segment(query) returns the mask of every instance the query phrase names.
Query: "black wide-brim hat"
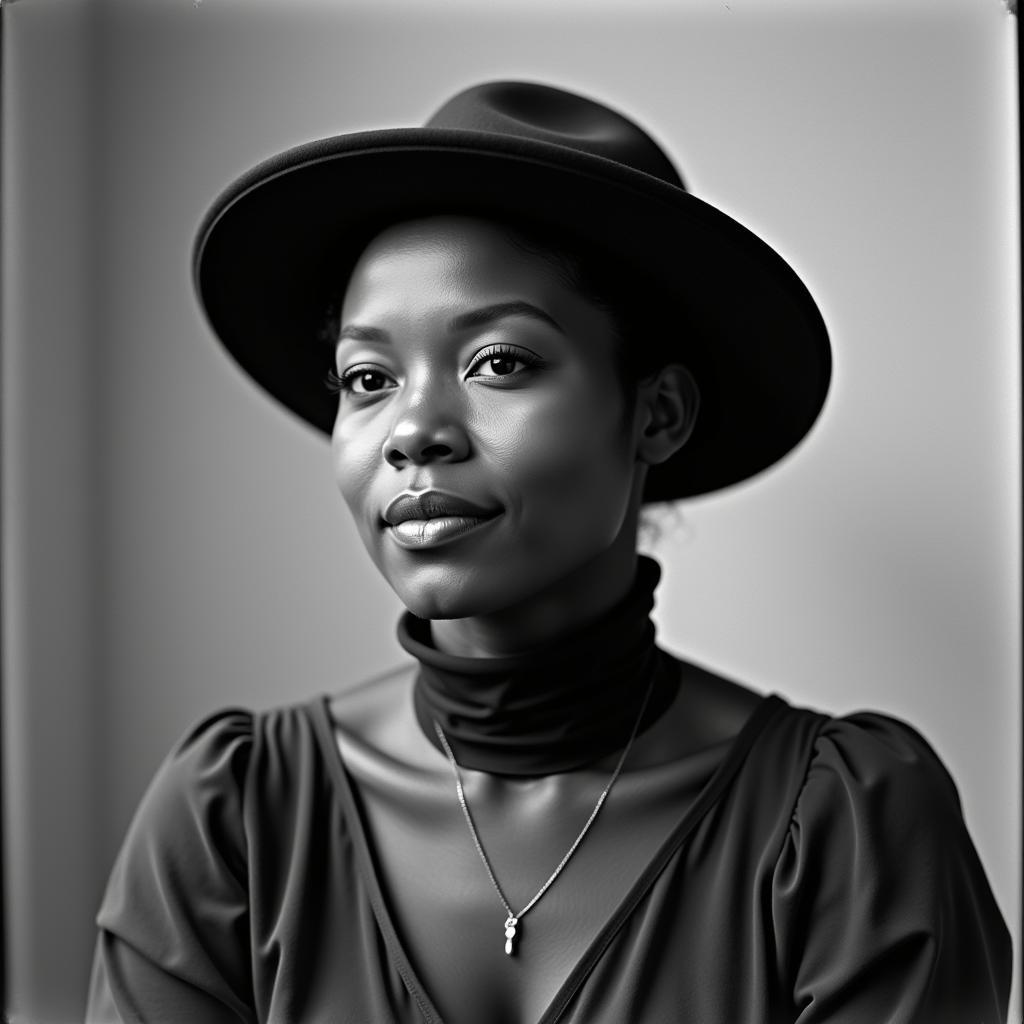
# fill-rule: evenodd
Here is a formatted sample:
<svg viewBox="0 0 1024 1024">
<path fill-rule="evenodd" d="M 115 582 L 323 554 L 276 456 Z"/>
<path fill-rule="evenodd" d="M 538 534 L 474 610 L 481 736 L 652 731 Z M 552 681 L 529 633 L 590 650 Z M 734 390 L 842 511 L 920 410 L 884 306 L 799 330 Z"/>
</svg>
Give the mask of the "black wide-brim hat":
<svg viewBox="0 0 1024 1024">
<path fill-rule="evenodd" d="M 495 81 L 467 89 L 449 100 L 423 127 L 361 132 L 330 137 L 288 150 L 256 166 L 221 193 L 201 225 L 194 252 L 195 285 L 210 324 L 225 347 L 255 381 L 315 428 L 330 434 L 338 400 L 323 383 L 333 360 L 322 334 L 331 287 L 336 293 L 368 241 L 386 225 L 429 214 L 456 213 L 538 227 L 608 266 L 621 266 L 650 283 L 651 303 L 662 307 L 660 348 L 672 352 L 677 330 L 679 362 L 690 363 L 701 392 L 701 407 L 692 436 L 675 457 L 649 471 L 643 500 L 653 502 L 707 493 L 744 480 L 774 464 L 806 435 L 824 404 L 831 373 L 830 346 L 821 314 L 799 277 L 769 245 L 727 215 L 687 192 L 671 161 L 645 132 L 623 115 L 584 97 L 540 84 Z M 648 340 L 635 336 L 626 343 L 642 347 Z"/>
</svg>

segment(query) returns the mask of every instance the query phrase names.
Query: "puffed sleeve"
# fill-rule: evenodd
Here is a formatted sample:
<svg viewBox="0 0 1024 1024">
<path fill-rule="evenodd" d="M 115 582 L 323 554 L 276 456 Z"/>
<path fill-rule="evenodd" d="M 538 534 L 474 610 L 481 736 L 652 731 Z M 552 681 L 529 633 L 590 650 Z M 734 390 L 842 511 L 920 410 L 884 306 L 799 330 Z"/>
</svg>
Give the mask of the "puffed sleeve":
<svg viewBox="0 0 1024 1024">
<path fill-rule="evenodd" d="M 799 1024 L 1002 1024 L 1006 1018 L 1011 968 L 1010 939 L 964 822 L 956 789 L 947 771 L 926 741 L 911 727 L 887 716 L 864 713 L 828 722 L 819 735 L 773 876 L 772 906 L 780 973 L 790 986 Z"/>
<path fill-rule="evenodd" d="M 242 816 L 244 780 L 252 744 L 252 715 L 247 711 L 227 710 L 206 718 L 182 739 L 160 767 L 139 806 L 113 868 L 97 918 L 99 928 L 86 1019 L 89 1024 L 119 1024 L 130 1021 L 223 1024 L 253 1021 L 248 924 L 247 856 Z"/>
</svg>

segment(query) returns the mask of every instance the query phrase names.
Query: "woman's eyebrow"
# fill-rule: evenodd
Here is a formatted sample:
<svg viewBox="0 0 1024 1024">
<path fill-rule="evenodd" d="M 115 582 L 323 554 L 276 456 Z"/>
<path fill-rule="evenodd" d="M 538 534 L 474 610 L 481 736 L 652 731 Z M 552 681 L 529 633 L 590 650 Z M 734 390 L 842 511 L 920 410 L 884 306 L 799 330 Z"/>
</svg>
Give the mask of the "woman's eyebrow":
<svg viewBox="0 0 1024 1024">
<path fill-rule="evenodd" d="M 565 333 L 559 324 L 547 313 L 538 307 L 526 301 L 520 300 L 498 303 L 459 314 L 451 319 L 448 324 L 449 331 L 453 332 L 485 325 L 509 316 L 525 316 L 540 320 L 563 334 Z"/>
<path fill-rule="evenodd" d="M 375 327 L 352 324 L 348 324 L 341 329 L 336 340 L 336 344 L 343 340 L 350 340 L 368 342 L 388 343 L 390 340 L 386 331 Z"/>
<path fill-rule="evenodd" d="M 456 333 L 463 330 L 479 327 L 510 316 L 526 316 L 540 321 L 552 327 L 561 333 L 566 333 L 553 317 L 538 307 L 523 300 L 516 300 L 492 304 L 458 314 L 449 320 L 447 326 L 450 333 Z M 368 325 L 348 324 L 343 327 L 339 333 L 337 341 L 350 340 L 363 342 L 387 344 L 390 340 L 388 333 L 382 329 Z"/>
</svg>

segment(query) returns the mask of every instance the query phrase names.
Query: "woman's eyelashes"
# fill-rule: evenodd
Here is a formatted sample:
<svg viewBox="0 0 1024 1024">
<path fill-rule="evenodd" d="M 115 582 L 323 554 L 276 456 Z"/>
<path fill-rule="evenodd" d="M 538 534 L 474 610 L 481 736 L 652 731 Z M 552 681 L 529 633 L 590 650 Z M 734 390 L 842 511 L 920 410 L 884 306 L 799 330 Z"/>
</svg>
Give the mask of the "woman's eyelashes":
<svg viewBox="0 0 1024 1024">
<path fill-rule="evenodd" d="M 531 371 L 543 367 L 546 363 L 534 352 L 521 348 L 501 344 L 490 346 L 476 353 L 471 359 L 464 378 L 499 382 L 513 379 L 520 380 Z M 330 392 L 366 396 L 391 390 L 398 386 L 398 382 L 392 374 L 375 365 L 367 364 L 354 364 L 339 373 L 328 369 L 325 385 Z"/>
<path fill-rule="evenodd" d="M 465 378 L 499 379 L 519 376 L 531 370 L 537 369 L 544 365 L 542 359 L 531 351 L 506 345 L 493 345 L 476 354 L 467 373 Z"/>
<path fill-rule="evenodd" d="M 328 370 L 325 386 L 332 392 L 342 392 L 350 394 L 367 395 L 397 387 L 397 382 L 389 373 L 377 367 L 366 365 L 355 365 L 344 370 L 340 375 L 332 369 Z"/>
</svg>

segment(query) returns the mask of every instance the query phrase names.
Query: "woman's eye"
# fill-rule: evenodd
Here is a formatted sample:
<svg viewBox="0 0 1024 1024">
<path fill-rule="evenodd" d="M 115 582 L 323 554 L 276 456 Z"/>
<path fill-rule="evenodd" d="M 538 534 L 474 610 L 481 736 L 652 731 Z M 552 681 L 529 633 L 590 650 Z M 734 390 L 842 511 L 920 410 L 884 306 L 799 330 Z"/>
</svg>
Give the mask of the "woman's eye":
<svg viewBox="0 0 1024 1024">
<path fill-rule="evenodd" d="M 333 392 L 344 392 L 356 394 L 368 394 L 389 389 L 396 384 L 391 376 L 378 369 L 357 366 L 349 369 L 339 375 L 332 370 L 328 371 L 326 386 Z"/>
<path fill-rule="evenodd" d="M 502 377 L 509 376 L 538 365 L 538 360 L 524 352 L 508 349 L 491 349 L 480 354 L 475 361 L 468 376 L 473 377 Z"/>
<path fill-rule="evenodd" d="M 343 375 L 342 379 L 348 389 L 356 393 L 368 393 L 385 389 L 390 379 L 380 371 L 368 370 L 356 372 L 350 375 Z"/>
</svg>

